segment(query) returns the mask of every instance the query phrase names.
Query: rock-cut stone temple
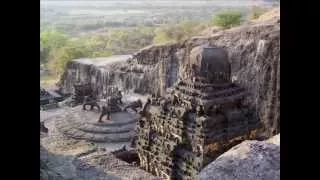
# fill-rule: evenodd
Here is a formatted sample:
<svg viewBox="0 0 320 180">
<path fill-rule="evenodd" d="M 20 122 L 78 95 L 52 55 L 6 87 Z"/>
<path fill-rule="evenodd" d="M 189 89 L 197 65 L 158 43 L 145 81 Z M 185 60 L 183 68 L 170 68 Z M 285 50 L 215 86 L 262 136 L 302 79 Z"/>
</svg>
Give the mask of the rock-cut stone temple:
<svg viewBox="0 0 320 180">
<path fill-rule="evenodd" d="M 202 46 L 193 48 L 189 56 L 188 61 L 184 67 L 182 77 L 173 88 L 167 90 L 167 96 L 163 97 L 152 97 L 142 116 L 139 120 L 139 125 L 137 129 L 137 136 L 136 145 L 141 167 L 149 172 L 161 177 L 175 179 L 194 179 L 195 175 L 206 165 L 227 149 L 232 143 L 239 142 L 249 137 L 250 133 L 258 127 L 259 123 L 251 120 L 247 109 L 245 98 L 247 94 L 245 89 L 231 82 L 231 69 L 228 59 L 228 55 L 226 51 L 220 48 L 209 46 Z"/>
</svg>

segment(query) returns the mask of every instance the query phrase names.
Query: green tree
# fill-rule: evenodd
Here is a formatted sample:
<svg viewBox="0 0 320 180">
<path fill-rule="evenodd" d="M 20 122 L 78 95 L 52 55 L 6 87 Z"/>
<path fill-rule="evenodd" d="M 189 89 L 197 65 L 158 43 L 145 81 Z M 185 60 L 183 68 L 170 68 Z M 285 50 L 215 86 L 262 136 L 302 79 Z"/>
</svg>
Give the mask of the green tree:
<svg viewBox="0 0 320 180">
<path fill-rule="evenodd" d="M 170 42 L 174 41 L 173 36 L 173 34 L 169 27 L 160 27 L 162 28 L 158 28 L 155 30 L 155 34 L 156 34 L 153 40 L 153 43 L 158 44 Z"/>
<path fill-rule="evenodd" d="M 222 27 L 227 29 L 232 27 L 240 25 L 242 21 L 243 14 L 241 12 L 229 10 L 227 11 L 223 11 L 216 14 L 213 18 L 213 23 L 214 25 Z"/>
<path fill-rule="evenodd" d="M 60 48 L 56 48 L 51 51 L 49 59 L 50 59 L 49 64 L 49 68 L 51 72 L 52 73 L 56 76 L 60 76 L 63 73 L 67 63 L 72 60 L 74 59 L 86 57 L 90 56 L 90 52 L 86 47 L 77 45 L 77 44 L 70 42 L 68 44 Z"/>
<path fill-rule="evenodd" d="M 54 49 L 59 48 L 65 45 L 68 39 L 67 35 L 64 34 L 64 33 L 54 30 L 48 30 L 40 32 L 40 64 L 46 64 L 48 61 L 49 56 L 50 52 Z"/>
</svg>

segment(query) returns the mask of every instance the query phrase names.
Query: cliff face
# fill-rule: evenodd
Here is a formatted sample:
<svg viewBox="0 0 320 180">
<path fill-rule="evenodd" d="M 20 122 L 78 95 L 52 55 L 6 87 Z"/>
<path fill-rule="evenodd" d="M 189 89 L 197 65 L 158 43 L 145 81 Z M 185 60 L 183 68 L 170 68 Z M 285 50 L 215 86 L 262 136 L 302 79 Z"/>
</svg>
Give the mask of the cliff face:
<svg viewBox="0 0 320 180">
<path fill-rule="evenodd" d="M 280 132 L 280 17 L 276 17 L 267 20 L 252 22 L 242 26 L 228 30 L 218 32 L 209 36 L 205 36 L 195 37 L 186 41 L 179 43 L 148 47 L 137 52 L 134 56 L 123 61 L 119 61 L 111 65 L 100 66 L 93 63 L 92 64 L 84 63 L 80 61 L 72 61 L 68 66 L 66 73 L 63 77 L 61 83 L 62 89 L 66 92 L 70 92 L 74 83 L 78 82 L 88 82 L 101 93 L 105 90 L 108 85 L 117 85 L 120 89 L 127 90 L 132 90 L 139 93 L 153 93 L 163 95 L 166 88 L 170 87 L 176 82 L 183 72 L 184 67 L 189 64 L 189 56 L 192 49 L 201 45 L 211 45 L 223 48 L 227 50 L 231 67 L 231 71 L 232 79 L 241 86 L 246 88 L 251 94 L 248 100 L 252 112 L 254 112 L 254 117 L 260 120 L 264 126 L 261 133 L 269 137 Z"/>
<path fill-rule="evenodd" d="M 177 76 L 182 73 L 182 67 L 188 64 L 190 51 L 195 47 L 205 44 L 214 45 L 227 49 L 232 70 L 232 79 L 248 90 L 251 94 L 248 100 L 251 109 L 254 113 L 254 118 L 260 119 L 263 123 L 264 127 L 261 133 L 269 137 L 280 132 L 280 18 L 275 18 L 263 21 L 255 22 L 225 31 L 221 31 L 209 37 L 195 37 L 182 43 L 167 46 L 153 47 L 142 50 L 135 56 L 140 64 L 153 63 L 159 65 L 158 73 L 162 75 L 158 79 L 160 91 L 164 93 L 163 89 L 171 86 L 177 80 Z"/>
<path fill-rule="evenodd" d="M 232 70 L 232 79 L 252 93 L 248 100 L 251 106 L 251 110 L 255 112 L 254 117 L 260 119 L 263 123 L 264 127 L 262 130 L 263 134 L 269 137 L 280 132 L 280 22 L 280 18 L 275 18 L 267 20 L 253 23 L 229 30 L 216 33 L 209 37 L 195 37 L 183 43 L 168 46 L 152 47 L 141 51 L 135 56 L 140 64 L 153 63 L 159 65 L 158 73 L 162 75 L 157 78 L 159 83 L 157 87 L 163 92 L 163 89 L 171 86 L 177 80 L 177 76 L 182 73 L 182 67 L 188 63 L 189 59 L 189 53 L 194 47 L 205 44 L 214 45 L 225 48 L 228 52 Z"/>
</svg>

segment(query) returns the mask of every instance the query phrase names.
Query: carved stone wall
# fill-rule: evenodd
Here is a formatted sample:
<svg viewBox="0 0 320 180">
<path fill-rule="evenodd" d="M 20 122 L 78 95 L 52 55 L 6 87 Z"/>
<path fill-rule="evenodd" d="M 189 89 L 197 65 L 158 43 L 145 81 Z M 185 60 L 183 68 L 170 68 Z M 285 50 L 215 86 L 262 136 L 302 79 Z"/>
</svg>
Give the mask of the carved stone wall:
<svg viewBox="0 0 320 180">
<path fill-rule="evenodd" d="M 185 74 L 181 81 L 176 84 L 173 89 L 168 89 L 167 96 L 161 97 L 156 100 L 152 100 L 147 112 L 139 121 L 138 134 L 136 147 L 140 160 L 141 167 L 155 175 L 166 178 L 181 179 L 194 179 L 195 175 L 207 164 L 223 152 L 225 148 L 248 137 L 251 131 L 258 127 L 258 122 L 254 121 L 248 119 L 249 114 L 246 107 L 242 102 L 247 93 L 243 88 L 231 83 L 230 78 L 230 67 L 226 56 L 220 56 L 221 54 L 228 54 L 215 47 L 204 47 L 198 49 L 192 56 L 197 57 L 201 63 L 197 64 L 198 73 L 191 72 Z M 202 70 L 207 68 L 208 64 L 215 66 L 216 62 L 221 69 L 216 69 L 217 74 L 208 71 L 202 72 Z M 223 78 L 223 82 L 216 77 Z M 188 72 L 187 66 L 184 72 Z M 218 52 L 219 56 L 214 56 Z"/>
<path fill-rule="evenodd" d="M 93 93 L 93 91 L 90 85 L 91 84 L 75 84 L 73 87 L 73 96 L 72 94 L 73 105 L 77 105 L 82 104 L 85 96 L 91 96 Z"/>
</svg>

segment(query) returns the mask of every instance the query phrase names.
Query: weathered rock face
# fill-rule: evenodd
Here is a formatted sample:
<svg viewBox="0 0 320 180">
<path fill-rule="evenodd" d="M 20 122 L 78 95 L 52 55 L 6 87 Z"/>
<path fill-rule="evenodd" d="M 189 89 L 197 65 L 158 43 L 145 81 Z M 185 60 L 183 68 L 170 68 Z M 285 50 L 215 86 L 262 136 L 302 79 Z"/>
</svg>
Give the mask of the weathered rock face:
<svg viewBox="0 0 320 180">
<path fill-rule="evenodd" d="M 180 76 L 184 65 L 190 62 L 189 55 L 195 47 L 206 44 L 210 45 L 214 44 L 227 50 L 231 67 L 231 73 L 233 81 L 239 83 L 249 91 L 251 95 L 248 101 L 251 102 L 250 110 L 255 113 L 255 118 L 259 119 L 263 123 L 264 127 L 262 130 L 263 135 L 269 137 L 280 132 L 280 28 L 279 17 L 265 21 L 253 23 L 236 28 L 216 33 L 209 37 L 195 37 L 183 43 L 173 45 L 164 47 L 154 47 L 143 50 L 137 54 L 136 58 L 142 63 L 146 62 L 158 62 L 161 66 L 159 73 L 163 75 L 158 80 L 161 92 L 165 92 L 162 89 L 172 86 L 172 82 L 177 81 L 176 75 Z M 158 55 L 154 58 L 152 54 Z"/>
<path fill-rule="evenodd" d="M 186 66 L 181 80 L 172 88 L 168 89 L 167 96 L 150 98 L 139 121 L 137 144 L 136 146 L 140 161 L 140 166 L 149 172 L 153 173 L 160 177 L 189 180 L 194 179 L 195 175 L 207 164 L 212 161 L 229 147 L 244 140 L 249 138 L 249 134 L 258 127 L 259 122 L 252 120 L 243 100 L 247 94 L 244 89 L 231 82 L 230 73 L 230 65 L 227 58 L 227 52 L 221 48 L 213 46 L 202 46 L 192 50 L 190 56 L 190 62 L 191 66 Z"/>
<path fill-rule="evenodd" d="M 232 29 L 218 32 L 209 36 L 196 37 L 180 43 L 149 47 L 141 50 L 132 57 L 120 62 L 101 65 L 97 65 L 97 63 L 85 63 L 82 61 L 72 61 L 68 66 L 66 73 L 63 77 L 61 82 L 61 86 L 64 91 L 70 92 L 74 83 L 79 82 L 90 82 L 94 88 L 98 89 L 98 93 L 105 91 L 108 85 L 115 85 L 124 90 L 133 90 L 138 93 L 152 93 L 162 95 L 166 93 L 165 89 L 173 86 L 183 74 L 186 65 L 190 65 L 190 54 L 193 49 L 203 45 L 216 45 L 227 50 L 230 63 L 232 80 L 239 83 L 252 94 L 248 100 L 250 102 L 250 111 L 254 112 L 254 118 L 261 121 L 264 126 L 261 132 L 265 136 L 269 137 L 280 132 L 280 18 L 277 17 L 269 20 L 254 22 Z M 110 61 L 110 59 L 106 59 L 105 62 Z"/>
<path fill-rule="evenodd" d="M 41 180 L 45 180 L 56 179 L 62 180 L 66 179 L 64 178 L 57 172 L 56 172 L 52 169 L 48 167 L 46 160 L 47 159 L 42 157 L 46 156 L 43 154 L 48 154 L 48 153 L 40 144 L 40 178 Z"/>
<path fill-rule="evenodd" d="M 246 180 L 255 180 L 259 179 L 274 180 L 280 180 L 280 141 L 275 142 L 274 139 L 280 139 L 280 134 L 279 136 L 272 139 L 271 142 L 267 141 L 245 141 L 238 145 L 234 147 L 219 157 L 217 159 L 202 170 L 197 177 L 197 179 L 202 180 L 206 179 L 221 180 L 229 179 Z"/>
<path fill-rule="evenodd" d="M 46 180 L 57 179 L 62 180 L 66 179 L 64 178 L 59 174 L 56 172 L 52 170 L 47 167 L 46 163 L 44 163 L 41 159 L 40 161 L 40 180 Z"/>
<path fill-rule="evenodd" d="M 275 136 L 274 136 L 266 141 L 266 142 L 278 145 L 280 145 L 280 134 L 279 134 Z"/>
<path fill-rule="evenodd" d="M 147 65 L 139 63 L 129 55 L 123 55 L 121 56 L 114 56 L 106 58 L 86 59 L 80 59 L 74 60 L 67 65 L 67 68 L 61 79 L 60 83 L 60 87 L 63 93 L 71 93 L 75 90 L 73 89 L 74 84 L 89 84 L 92 86 L 92 90 L 96 92 L 100 96 L 105 93 L 107 94 L 111 93 L 110 87 L 117 87 L 123 91 L 133 90 L 142 94 L 151 92 L 151 89 L 154 90 L 158 87 L 157 79 L 159 79 L 159 75 L 156 71 L 159 67 L 156 65 Z"/>
</svg>

